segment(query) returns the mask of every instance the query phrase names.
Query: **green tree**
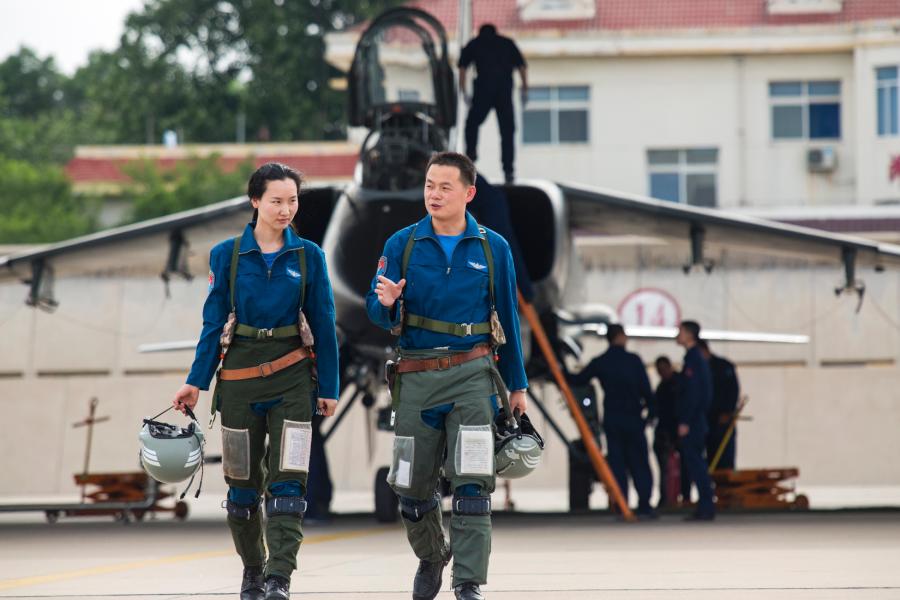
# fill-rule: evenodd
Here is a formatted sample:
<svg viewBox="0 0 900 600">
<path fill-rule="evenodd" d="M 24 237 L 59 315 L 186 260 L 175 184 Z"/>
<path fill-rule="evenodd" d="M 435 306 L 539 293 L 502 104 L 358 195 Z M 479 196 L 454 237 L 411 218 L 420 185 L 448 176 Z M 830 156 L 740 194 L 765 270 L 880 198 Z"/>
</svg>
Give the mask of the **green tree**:
<svg viewBox="0 0 900 600">
<path fill-rule="evenodd" d="M 251 159 L 238 165 L 232 172 L 223 172 L 218 163 L 219 155 L 179 162 L 172 169 L 161 169 L 151 161 L 138 161 L 125 167 L 125 171 L 133 180 L 124 193 L 132 202 L 131 221 L 140 221 L 202 206 L 240 195 L 245 191 L 247 174 L 255 168 Z"/>
<path fill-rule="evenodd" d="M 95 208 L 73 194 L 69 183 L 61 169 L 54 166 L 38 166 L 19 160 L 0 158 L 0 215 L 0 243 L 33 243 L 58 241 L 91 232 L 95 225 Z"/>
</svg>

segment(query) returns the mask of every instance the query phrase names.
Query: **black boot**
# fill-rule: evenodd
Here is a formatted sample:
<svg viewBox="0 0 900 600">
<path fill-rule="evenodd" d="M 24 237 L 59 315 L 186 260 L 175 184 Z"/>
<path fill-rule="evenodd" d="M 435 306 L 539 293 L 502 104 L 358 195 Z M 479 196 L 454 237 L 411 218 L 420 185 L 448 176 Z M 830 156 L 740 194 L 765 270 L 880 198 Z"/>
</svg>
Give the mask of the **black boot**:
<svg viewBox="0 0 900 600">
<path fill-rule="evenodd" d="M 266 579 L 265 594 L 265 600 L 288 600 L 290 596 L 290 580 L 277 575 L 271 575 Z"/>
<path fill-rule="evenodd" d="M 447 563 L 445 561 L 431 562 L 420 560 L 419 566 L 416 572 L 413 585 L 413 592 L 412 596 L 413 600 L 432 600 L 436 597 L 440 590 L 442 581 L 442 572 Z"/>
<path fill-rule="evenodd" d="M 457 600 L 484 600 L 484 597 L 481 592 L 479 585 L 473 582 L 464 582 L 464 583 L 457 585 L 454 589 L 455 596 Z"/>
<path fill-rule="evenodd" d="M 261 567 L 245 567 L 243 573 L 240 596 L 240 600 L 264 600 L 264 579 Z"/>
</svg>

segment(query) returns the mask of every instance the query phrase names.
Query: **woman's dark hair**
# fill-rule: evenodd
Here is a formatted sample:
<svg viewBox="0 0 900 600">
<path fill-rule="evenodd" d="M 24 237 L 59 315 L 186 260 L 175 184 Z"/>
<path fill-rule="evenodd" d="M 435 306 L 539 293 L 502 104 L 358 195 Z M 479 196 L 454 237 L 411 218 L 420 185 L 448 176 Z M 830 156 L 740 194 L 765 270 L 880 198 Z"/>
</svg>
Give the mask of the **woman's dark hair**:
<svg viewBox="0 0 900 600">
<path fill-rule="evenodd" d="M 284 164 L 275 162 L 270 162 L 259 167 L 251 176 L 248 183 L 247 194 L 250 200 L 257 199 L 261 199 L 267 188 L 268 182 L 273 181 L 280 181 L 286 179 L 290 179 L 295 182 L 299 196 L 303 177 L 302 173 Z M 253 221 L 257 221 L 258 211 L 254 209 Z"/>
</svg>

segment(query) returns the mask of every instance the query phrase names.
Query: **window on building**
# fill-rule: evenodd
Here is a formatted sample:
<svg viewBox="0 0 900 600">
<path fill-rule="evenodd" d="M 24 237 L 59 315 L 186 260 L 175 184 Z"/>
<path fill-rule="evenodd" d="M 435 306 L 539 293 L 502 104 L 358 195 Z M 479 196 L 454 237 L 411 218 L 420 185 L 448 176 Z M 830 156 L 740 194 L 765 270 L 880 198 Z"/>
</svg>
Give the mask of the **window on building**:
<svg viewBox="0 0 900 600">
<path fill-rule="evenodd" d="M 714 148 L 694 148 L 692 149 L 660 149 L 647 151 L 650 195 L 654 198 L 704 207 L 715 207 L 717 203 L 717 170 L 718 150 Z"/>
<path fill-rule="evenodd" d="M 879 136 L 897 135 L 900 131 L 898 124 L 898 113 L 900 113 L 900 99 L 898 99 L 898 79 L 900 79 L 900 68 L 895 67 L 882 67 L 876 69 L 877 101 L 877 127 Z"/>
<path fill-rule="evenodd" d="M 840 105 L 841 81 L 813 81 L 809 82 L 791 81 L 769 83 L 769 92 L 773 139 L 837 139 L 841 138 Z"/>
<path fill-rule="evenodd" d="M 548 87 L 529 87 L 527 103 L 523 111 L 522 123 L 523 143 L 530 144 L 586 143 L 588 139 L 589 115 L 589 88 L 585 86 L 570 86 Z"/>
</svg>

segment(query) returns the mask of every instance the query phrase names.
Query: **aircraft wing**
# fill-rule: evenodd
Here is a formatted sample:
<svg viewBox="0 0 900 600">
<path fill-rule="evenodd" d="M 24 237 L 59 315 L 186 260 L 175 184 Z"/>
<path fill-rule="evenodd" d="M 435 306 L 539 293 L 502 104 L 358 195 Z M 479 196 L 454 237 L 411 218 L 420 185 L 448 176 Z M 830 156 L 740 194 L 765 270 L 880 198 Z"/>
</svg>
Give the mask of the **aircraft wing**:
<svg viewBox="0 0 900 600">
<path fill-rule="evenodd" d="M 574 233 L 608 236 L 637 236 L 661 247 L 688 268 L 694 266 L 714 267 L 712 258 L 724 251 L 743 251 L 760 255 L 777 255 L 801 259 L 816 263 L 842 265 L 845 273 L 845 289 L 858 289 L 862 286 L 856 279 L 856 268 L 870 268 L 900 267 L 900 246 L 755 218 L 735 215 L 722 210 L 693 207 L 600 188 L 571 184 L 558 184 L 565 197 L 570 227 Z"/>
<path fill-rule="evenodd" d="M 27 302 L 31 305 L 50 307 L 57 305 L 52 293 L 53 278 L 58 277 L 133 276 L 159 275 L 165 280 L 177 275 L 189 279 L 197 273 L 203 274 L 207 270 L 209 249 L 223 239 L 223 232 L 240 232 L 251 216 L 247 198 L 243 196 L 170 215 L 103 231 L 17 253 L 0 258 L 0 281 L 17 279 L 32 286 Z M 336 187 L 305 188 L 301 193 L 301 208 L 295 221 L 302 236 L 320 244 L 339 191 Z"/>
</svg>

